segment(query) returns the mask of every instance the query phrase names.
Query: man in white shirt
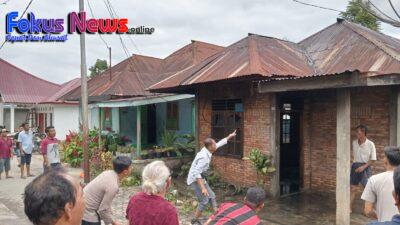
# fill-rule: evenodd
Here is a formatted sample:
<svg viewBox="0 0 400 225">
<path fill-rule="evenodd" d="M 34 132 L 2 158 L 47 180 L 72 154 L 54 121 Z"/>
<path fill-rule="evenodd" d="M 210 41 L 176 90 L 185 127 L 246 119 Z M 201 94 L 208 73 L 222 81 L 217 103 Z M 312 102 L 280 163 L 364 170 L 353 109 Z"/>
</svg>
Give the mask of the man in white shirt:
<svg viewBox="0 0 400 225">
<path fill-rule="evenodd" d="M 202 212 L 210 201 L 215 213 L 217 210 L 217 205 L 214 192 L 211 189 L 206 181 L 203 176 L 209 169 L 212 154 L 219 148 L 226 144 L 227 144 L 228 140 L 234 138 L 236 135 L 236 130 L 225 138 L 221 139 L 217 144 L 213 138 L 207 138 L 204 142 L 204 147 L 197 154 L 194 160 L 191 165 L 188 175 L 187 180 L 187 184 L 191 186 L 195 193 L 196 197 L 198 201 L 198 207 L 195 214 L 195 218 L 190 222 L 193 224 L 201 224 L 198 220 L 202 214 Z"/>
<path fill-rule="evenodd" d="M 359 125 L 356 130 L 357 139 L 353 141 L 352 145 L 353 153 L 353 163 L 351 167 L 351 173 L 350 177 L 351 189 L 350 209 L 352 210 L 353 203 L 356 195 L 358 186 L 361 184 L 364 189 L 367 183 L 369 178 L 372 174 L 371 170 L 371 166 L 373 162 L 377 160 L 375 147 L 374 143 L 367 138 L 367 127 L 363 125 Z"/>
<path fill-rule="evenodd" d="M 365 206 L 364 211 L 365 215 L 374 219 L 377 219 L 379 222 L 390 221 L 394 215 L 398 214 L 398 210 L 395 204 L 395 200 L 393 198 L 392 193 L 394 189 L 393 176 L 393 172 L 396 167 L 400 165 L 400 149 L 397 147 L 385 147 L 385 153 L 384 164 L 387 171 L 373 176 L 369 179 L 364 191 L 361 197 L 365 202 Z"/>
<path fill-rule="evenodd" d="M 20 165 L 21 173 L 21 178 L 25 179 L 27 177 L 25 176 L 24 175 L 24 167 L 26 164 L 27 176 L 31 177 L 35 176 L 30 172 L 30 165 L 32 156 L 33 142 L 33 133 L 30 129 L 29 123 L 25 122 L 20 126 L 22 126 L 24 130 L 20 132 L 18 136 L 18 140 L 21 157 L 21 167 Z"/>
</svg>

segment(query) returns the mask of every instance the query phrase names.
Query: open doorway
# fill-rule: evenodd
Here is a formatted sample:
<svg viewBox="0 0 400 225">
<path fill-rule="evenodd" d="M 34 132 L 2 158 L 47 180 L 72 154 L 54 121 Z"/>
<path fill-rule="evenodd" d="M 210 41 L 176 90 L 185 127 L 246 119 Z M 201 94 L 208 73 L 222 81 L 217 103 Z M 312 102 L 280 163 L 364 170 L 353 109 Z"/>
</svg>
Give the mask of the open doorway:
<svg viewBox="0 0 400 225">
<path fill-rule="evenodd" d="M 156 124 L 156 105 L 154 104 L 150 105 L 148 105 L 147 110 L 147 143 L 150 144 L 155 144 L 157 143 L 157 139 L 156 132 L 157 131 Z"/>
<path fill-rule="evenodd" d="M 297 192 L 300 190 L 300 149 L 301 151 L 300 142 L 300 123 L 302 100 L 296 98 L 288 100 L 286 99 L 282 99 L 280 109 L 280 156 L 280 194 L 285 195 Z"/>
</svg>

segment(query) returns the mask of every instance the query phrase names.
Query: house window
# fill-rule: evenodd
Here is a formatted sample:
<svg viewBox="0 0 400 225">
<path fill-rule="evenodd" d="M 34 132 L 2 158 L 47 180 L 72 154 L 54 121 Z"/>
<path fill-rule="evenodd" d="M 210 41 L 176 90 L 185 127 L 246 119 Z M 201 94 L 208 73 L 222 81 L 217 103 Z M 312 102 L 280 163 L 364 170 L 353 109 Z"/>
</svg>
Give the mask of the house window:
<svg viewBox="0 0 400 225">
<path fill-rule="evenodd" d="M 283 144 L 287 144 L 290 143 L 290 121 L 291 116 L 288 114 L 283 114 L 282 117 L 282 142 Z"/>
<path fill-rule="evenodd" d="M 241 158 L 243 157 L 243 136 L 242 132 L 243 128 L 243 104 L 241 99 L 231 99 L 227 100 L 216 100 L 212 101 L 212 110 L 211 133 L 212 137 L 217 141 L 218 141 L 225 137 L 236 129 L 238 135 L 225 146 L 220 148 L 216 153 L 218 155 L 227 156 L 231 156 Z"/>
<path fill-rule="evenodd" d="M 169 130 L 179 130 L 179 106 L 178 102 L 168 102 L 167 105 L 167 112 L 166 125 L 166 129 Z"/>
</svg>

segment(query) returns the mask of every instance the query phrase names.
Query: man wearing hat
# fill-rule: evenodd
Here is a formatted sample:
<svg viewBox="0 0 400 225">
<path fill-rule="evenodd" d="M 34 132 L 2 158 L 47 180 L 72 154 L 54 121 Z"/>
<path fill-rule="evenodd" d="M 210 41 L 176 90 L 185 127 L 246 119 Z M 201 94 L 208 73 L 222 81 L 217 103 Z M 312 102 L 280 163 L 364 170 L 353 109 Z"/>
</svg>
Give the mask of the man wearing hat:
<svg viewBox="0 0 400 225">
<path fill-rule="evenodd" d="M 4 170 L 5 172 L 5 177 L 8 178 L 13 178 L 9 175 L 10 167 L 10 160 L 12 157 L 12 148 L 13 146 L 12 139 L 11 139 L 7 136 L 8 134 L 8 130 L 4 128 L 1 129 L 0 144 L 0 179 L 3 172 Z"/>
</svg>

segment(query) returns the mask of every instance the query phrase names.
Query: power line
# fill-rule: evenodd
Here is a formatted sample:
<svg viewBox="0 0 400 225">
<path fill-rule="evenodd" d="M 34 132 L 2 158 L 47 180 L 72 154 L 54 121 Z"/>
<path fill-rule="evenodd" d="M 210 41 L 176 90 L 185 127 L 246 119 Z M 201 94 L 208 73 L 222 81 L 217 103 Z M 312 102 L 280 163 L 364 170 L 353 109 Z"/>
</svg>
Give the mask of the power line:
<svg viewBox="0 0 400 225">
<path fill-rule="evenodd" d="M 399 14 L 395 8 L 391 0 L 388 0 L 390 5 L 394 12 L 396 14 L 399 19 L 400 19 L 400 15 Z"/>
<path fill-rule="evenodd" d="M 25 9 L 21 15 L 19 19 L 20 21 L 21 19 L 29 8 L 33 1 L 34 0 L 30 0 L 28 4 L 25 8 Z M 0 51 L 2 49 L 6 42 L 6 40 L 4 40 L 4 41 L 0 47 Z M 6 3 L 10 0 L 8 0 L 4 3 Z"/>
<path fill-rule="evenodd" d="M 136 50 L 139 54 L 142 54 L 136 44 L 133 39 L 129 34 L 128 37 L 128 38 Z M 119 17 L 111 3 L 111 2 L 108 1 L 110 0 L 105 0 L 108 2 L 109 6 L 109 7 L 113 13 L 116 17 L 117 18 L 119 19 Z"/>
<path fill-rule="evenodd" d="M 95 18 L 95 15 L 94 15 L 92 7 L 91 8 L 90 0 L 87 0 L 88 6 L 92 17 Z M 109 46 L 100 33 L 98 31 L 98 35 L 107 48 L 108 50 Z"/>
<path fill-rule="evenodd" d="M 312 4 L 296 0 L 292 0 L 292 1 L 305 5 L 314 7 L 327 10 L 333 11 L 341 13 L 345 13 L 344 12 L 336 9 L 325 7 Z"/>
<path fill-rule="evenodd" d="M 137 70 L 137 72 L 134 68 L 136 67 L 134 66 L 135 62 L 133 60 L 132 62 L 131 56 L 129 53 L 129 51 L 124 42 L 121 36 L 121 34 L 118 34 L 119 39 L 123 50 L 127 57 L 128 63 L 128 64 L 133 72 L 136 73 L 136 72 L 140 75 L 136 75 L 143 88 L 146 88 L 146 86 L 142 80 L 140 70 Z M 112 9 L 111 3 L 107 0 L 103 0 L 106 6 L 107 10 L 112 18 L 116 18 Z"/>
<path fill-rule="evenodd" d="M 358 4 L 358 5 L 368 13 L 373 16 L 377 19 L 382 22 L 387 23 L 395 27 L 400 27 L 400 21 L 397 21 L 392 18 L 384 13 L 368 0 L 368 1 L 375 9 L 387 17 L 385 18 L 379 15 L 373 10 L 369 9 L 369 7 L 365 6 L 362 2 Z M 294 2 L 305 5 L 313 7 L 337 12 L 343 13 L 345 12 L 336 9 L 325 7 L 308 3 L 297 0 L 291 0 Z"/>
<path fill-rule="evenodd" d="M 386 14 L 377 7 L 369 0 L 367 0 L 369 4 L 373 6 L 378 12 L 385 16 L 389 19 L 395 22 L 396 20 Z M 367 8 L 366 10 L 371 14 L 369 10 Z"/>
</svg>

